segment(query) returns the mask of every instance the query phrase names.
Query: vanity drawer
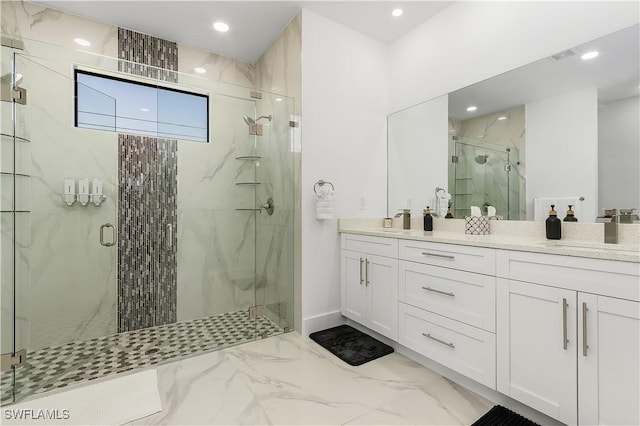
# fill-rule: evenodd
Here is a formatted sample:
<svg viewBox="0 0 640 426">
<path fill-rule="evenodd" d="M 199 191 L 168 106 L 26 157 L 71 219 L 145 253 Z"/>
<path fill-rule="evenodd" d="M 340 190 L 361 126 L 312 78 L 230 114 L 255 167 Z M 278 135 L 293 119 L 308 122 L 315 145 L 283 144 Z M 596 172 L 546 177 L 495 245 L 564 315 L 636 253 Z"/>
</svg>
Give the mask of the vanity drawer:
<svg viewBox="0 0 640 426">
<path fill-rule="evenodd" d="M 341 248 L 347 250 L 355 251 L 375 255 L 397 258 L 398 252 L 398 240 L 395 238 L 388 238 L 353 234 L 343 233 L 341 236 Z"/>
<path fill-rule="evenodd" d="M 399 258 L 405 260 L 413 261 L 432 265 L 491 275 L 495 275 L 495 249 L 471 246 L 405 240 L 401 240 L 399 244 Z"/>
<path fill-rule="evenodd" d="M 399 299 L 403 302 L 488 331 L 495 332 L 495 297 L 496 277 L 477 274 L 406 261 L 399 261 Z"/>
<path fill-rule="evenodd" d="M 497 276 L 513 280 L 523 281 L 624 299 L 640 301 L 640 264 L 632 262 L 587 258 L 560 255 L 504 250 L 497 250 Z"/>
<path fill-rule="evenodd" d="M 399 307 L 399 343 L 443 365 L 491 388 L 496 390 L 496 369 L 495 334 L 454 321 L 432 313 L 427 312 L 412 306 L 400 302 Z"/>
</svg>

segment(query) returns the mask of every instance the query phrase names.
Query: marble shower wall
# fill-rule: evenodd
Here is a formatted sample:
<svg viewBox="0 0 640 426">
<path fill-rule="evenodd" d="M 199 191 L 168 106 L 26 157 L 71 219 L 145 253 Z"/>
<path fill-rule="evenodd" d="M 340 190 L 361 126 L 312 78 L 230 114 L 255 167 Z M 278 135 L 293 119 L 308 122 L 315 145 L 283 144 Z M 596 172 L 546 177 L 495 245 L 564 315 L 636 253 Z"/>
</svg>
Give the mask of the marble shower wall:
<svg viewBox="0 0 640 426">
<path fill-rule="evenodd" d="M 301 160 L 299 143 L 301 127 L 289 128 L 285 117 L 280 113 L 285 121 L 274 121 L 269 128 L 268 140 L 264 135 L 257 149 L 268 159 L 259 169 L 260 180 L 269 182 L 269 186 L 260 186 L 258 193 L 258 202 L 265 202 L 267 197 L 272 196 L 276 205 L 274 216 L 258 215 L 257 261 L 258 299 L 266 305 L 269 317 L 283 327 L 291 327 L 301 332 L 301 198 L 300 178 Z M 257 89 L 285 95 L 291 98 L 278 101 L 276 96 L 266 96 L 258 105 L 258 115 L 292 111 L 296 117 L 289 118 L 300 122 L 301 110 L 301 35 L 302 17 L 299 13 L 289 24 L 255 65 L 255 79 Z"/>
<path fill-rule="evenodd" d="M 254 212 L 234 210 L 238 208 L 255 208 L 254 186 L 235 185 L 239 183 L 255 182 L 254 162 L 237 160 L 239 156 L 254 155 L 253 137 L 248 135 L 248 128 L 243 119 L 243 115 L 254 116 L 255 106 L 253 101 L 229 96 L 214 94 L 211 99 L 211 143 L 203 143 L 180 141 L 178 163 L 178 322 L 246 308 L 254 304 L 255 225 Z"/>
<path fill-rule="evenodd" d="M 519 165 L 512 170 L 519 176 L 519 185 L 510 192 L 510 197 L 517 197 L 519 208 L 519 216 L 522 221 L 526 218 L 526 169 L 525 146 L 526 135 L 525 128 L 525 106 L 521 105 L 510 109 L 465 120 L 449 120 L 449 132 L 461 138 L 468 138 L 478 142 L 481 146 L 485 142 L 519 150 Z M 502 116 L 506 116 L 506 120 L 497 120 Z"/>
</svg>

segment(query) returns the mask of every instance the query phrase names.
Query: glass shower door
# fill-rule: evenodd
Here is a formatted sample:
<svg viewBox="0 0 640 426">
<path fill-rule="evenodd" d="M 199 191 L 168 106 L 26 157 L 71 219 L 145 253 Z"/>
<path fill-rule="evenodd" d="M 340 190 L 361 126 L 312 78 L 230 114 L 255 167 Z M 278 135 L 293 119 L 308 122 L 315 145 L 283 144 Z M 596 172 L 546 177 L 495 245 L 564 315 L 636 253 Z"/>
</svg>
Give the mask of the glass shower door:
<svg viewBox="0 0 640 426">
<path fill-rule="evenodd" d="M 256 217 L 256 298 L 258 305 L 264 306 L 264 319 L 257 324 L 259 335 L 263 337 L 293 330 L 294 303 L 293 299 L 294 219 L 294 148 L 293 132 L 294 128 L 290 126 L 291 117 L 294 112 L 294 99 L 263 92 L 263 98 L 257 102 L 257 116 L 273 116 L 272 120 L 263 122 L 263 136 L 256 136 L 256 152 L 261 158 L 256 171 L 257 180 L 263 183 L 257 187 L 255 203 L 260 210 Z M 274 208 L 269 212 L 269 204 Z"/>
<path fill-rule="evenodd" d="M 69 64 L 15 54 L 15 71 L 23 76 L 20 86 L 27 91 L 27 103 L 16 111 L 15 121 L 24 132 L 24 150 L 15 150 L 16 164 L 23 164 L 23 172 L 16 175 L 16 224 L 15 247 L 24 263 L 24 270 L 15 276 L 16 320 L 15 324 L 16 350 L 27 350 L 27 364 L 15 370 L 15 398 L 59 387 L 60 380 L 75 381 L 85 370 L 81 367 L 95 355 L 82 350 L 85 345 L 89 347 L 102 337 L 115 335 L 116 329 L 116 283 L 117 233 L 116 228 L 117 182 L 116 163 L 117 153 L 116 134 L 74 127 L 74 81 L 69 76 Z M 114 115 L 115 101 L 105 95 L 86 87 L 80 87 L 91 100 L 97 110 L 104 112 L 105 120 Z M 101 183 L 101 194 L 95 192 Z M 66 374 L 73 370 L 73 377 Z"/>
</svg>

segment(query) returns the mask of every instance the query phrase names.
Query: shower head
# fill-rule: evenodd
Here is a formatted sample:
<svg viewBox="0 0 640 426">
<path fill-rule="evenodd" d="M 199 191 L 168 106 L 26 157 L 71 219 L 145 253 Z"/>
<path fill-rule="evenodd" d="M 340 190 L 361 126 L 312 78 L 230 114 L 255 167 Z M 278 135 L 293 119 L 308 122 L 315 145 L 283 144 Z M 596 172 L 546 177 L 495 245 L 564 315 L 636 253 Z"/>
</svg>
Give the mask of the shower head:
<svg viewBox="0 0 640 426">
<path fill-rule="evenodd" d="M 243 118 L 246 124 L 250 126 L 257 123 L 260 120 L 264 118 L 268 120 L 268 121 L 272 121 L 272 115 L 265 115 L 261 116 L 254 120 L 254 119 L 246 115 L 244 115 Z"/>
<path fill-rule="evenodd" d="M 13 82 L 14 74 L 12 73 L 9 73 L 2 75 L 0 79 L 0 83 L 3 85 L 13 85 L 14 81 Z M 23 77 L 22 74 L 16 73 L 15 76 L 15 86 L 18 86 L 22 80 Z"/>
<path fill-rule="evenodd" d="M 487 162 L 488 156 L 489 155 L 479 155 L 475 157 L 475 160 L 477 164 L 484 164 Z"/>
</svg>

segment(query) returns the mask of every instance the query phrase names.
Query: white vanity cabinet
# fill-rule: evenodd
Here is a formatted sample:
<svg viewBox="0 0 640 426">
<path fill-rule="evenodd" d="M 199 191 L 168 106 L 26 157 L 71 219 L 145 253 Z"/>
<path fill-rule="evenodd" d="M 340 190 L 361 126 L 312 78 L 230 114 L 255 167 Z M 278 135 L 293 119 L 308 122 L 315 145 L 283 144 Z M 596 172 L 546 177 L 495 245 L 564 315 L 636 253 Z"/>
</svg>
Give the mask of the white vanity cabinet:
<svg viewBox="0 0 640 426">
<path fill-rule="evenodd" d="M 342 314 L 347 317 L 393 340 L 397 340 L 398 326 L 398 240 L 394 238 L 386 238 L 349 234 L 342 234 L 342 276 L 341 280 L 342 298 Z"/>
<path fill-rule="evenodd" d="M 640 424 L 638 402 L 640 398 L 640 317 L 638 265 L 634 263 L 499 250 L 497 258 L 497 390 L 567 424 Z"/>
<path fill-rule="evenodd" d="M 399 240 L 399 343 L 495 390 L 495 249 L 405 240 Z M 484 273 L 469 272 L 478 270 Z"/>
</svg>

